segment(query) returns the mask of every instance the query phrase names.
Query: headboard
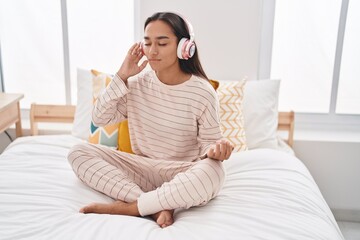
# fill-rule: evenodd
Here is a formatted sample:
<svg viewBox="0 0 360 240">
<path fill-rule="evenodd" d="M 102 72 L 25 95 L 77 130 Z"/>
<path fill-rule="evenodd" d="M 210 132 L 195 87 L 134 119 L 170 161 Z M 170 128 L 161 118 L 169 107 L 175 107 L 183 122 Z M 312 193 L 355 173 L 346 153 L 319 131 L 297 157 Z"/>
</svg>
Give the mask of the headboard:
<svg viewBox="0 0 360 240">
<path fill-rule="evenodd" d="M 30 119 L 31 135 L 37 135 L 38 133 L 37 122 L 49 122 L 72 123 L 74 120 L 75 109 L 76 107 L 72 105 L 44 105 L 32 103 L 30 111 Z M 287 132 L 288 136 L 284 139 L 289 146 L 293 148 L 294 124 L 294 111 L 288 112 L 279 112 L 278 123 L 278 130 Z"/>
</svg>

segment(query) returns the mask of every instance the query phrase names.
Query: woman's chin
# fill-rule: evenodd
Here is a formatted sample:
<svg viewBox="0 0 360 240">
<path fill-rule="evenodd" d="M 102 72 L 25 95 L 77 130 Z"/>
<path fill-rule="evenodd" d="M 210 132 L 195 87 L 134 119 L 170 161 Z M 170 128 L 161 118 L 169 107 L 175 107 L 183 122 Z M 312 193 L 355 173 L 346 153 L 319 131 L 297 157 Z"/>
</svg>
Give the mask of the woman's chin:
<svg viewBox="0 0 360 240">
<path fill-rule="evenodd" d="M 160 69 L 159 66 L 160 65 L 149 63 L 150 66 L 152 70 L 157 71 Z"/>
</svg>

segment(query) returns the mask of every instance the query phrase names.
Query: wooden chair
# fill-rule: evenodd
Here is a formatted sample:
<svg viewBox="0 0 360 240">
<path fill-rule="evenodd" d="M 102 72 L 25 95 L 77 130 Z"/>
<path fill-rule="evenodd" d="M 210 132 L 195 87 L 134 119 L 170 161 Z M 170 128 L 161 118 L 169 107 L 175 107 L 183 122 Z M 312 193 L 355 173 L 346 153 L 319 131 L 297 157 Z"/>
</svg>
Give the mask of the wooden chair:
<svg viewBox="0 0 360 240">
<path fill-rule="evenodd" d="M 71 123 L 74 121 L 75 109 L 76 107 L 72 105 L 42 105 L 33 103 L 32 105 L 31 103 L 30 116 L 30 121 L 31 135 L 38 135 L 38 127 L 37 123 L 40 122 L 66 123 Z"/>
<path fill-rule="evenodd" d="M 292 147 L 293 147 L 294 139 L 294 121 L 295 115 L 293 111 L 289 111 L 291 112 L 279 112 L 278 123 L 278 130 L 282 131 L 286 131 L 288 134 L 287 138 L 284 139 L 289 146 Z"/>
</svg>

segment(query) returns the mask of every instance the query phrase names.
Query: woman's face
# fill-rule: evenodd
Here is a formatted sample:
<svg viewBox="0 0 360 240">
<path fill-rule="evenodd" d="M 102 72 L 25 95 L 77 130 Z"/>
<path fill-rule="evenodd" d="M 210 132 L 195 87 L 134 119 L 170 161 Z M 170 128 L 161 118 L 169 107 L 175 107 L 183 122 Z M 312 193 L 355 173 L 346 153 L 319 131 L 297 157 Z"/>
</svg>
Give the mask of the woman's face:
<svg viewBox="0 0 360 240">
<path fill-rule="evenodd" d="M 160 71 L 168 69 L 172 67 L 179 67 L 177 55 L 177 39 L 170 26 L 160 20 L 155 21 L 151 22 L 146 26 L 144 34 L 144 44 L 143 48 L 146 56 L 152 69 L 156 71 Z"/>
</svg>

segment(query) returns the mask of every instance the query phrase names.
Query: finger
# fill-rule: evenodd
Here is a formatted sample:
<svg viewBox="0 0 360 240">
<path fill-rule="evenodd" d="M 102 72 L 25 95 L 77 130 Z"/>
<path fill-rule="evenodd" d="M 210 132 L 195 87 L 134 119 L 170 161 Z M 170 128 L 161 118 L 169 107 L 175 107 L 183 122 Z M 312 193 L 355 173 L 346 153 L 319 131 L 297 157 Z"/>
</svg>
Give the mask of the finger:
<svg viewBox="0 0 360 240">
<path fill-rule="evenodd" d="M 130 55 L 137 57 L 138 55 L 141 51 L 140 47 L 140 43 L 136 43 L 133 45 L 135 45 L 134 49 L 133 47 L 131 52 Z"/>
<path fill-rule="evenodd" d="M 140 47 L 140 45 L 141 44 L 137 43 L 135 48 L 134 49 L 134 55 L 137 55 L 141 52 Z"/>
<path fill-rule="evenodd" d="M 142 57 L 144 56 L 140 49 L 139 49 L 137 53 L 135 61 L 139 62 Z"/>
<path fill-rule="evenodd" d="M 227 150 L 226 154 L 225 159 L 229 159 L 230 156 L 232 152 L 232 144 L 229 142 L 227 142 L 226 145 Z"/>
<path fill-rule="evenodd" d="M 148 62 L 148 60 L 145 60 L 139 67 L 140 71 L 142 71 L 146 66 Z"/>
<path fill-rule="evenodd" d="M 214 158 L 214 148 L 211 148 L 209 149 L 207 154 L 209 158 Z"/>
<path fill-rule="evenodd" d="M 228 156 L 230 151 L 228 143 L 230 142 L 227 140 L 223 140 L 222 143 L 222 151 L 223 155 L 222 153 L 223 160 L 228 158 L 226 157 Z"/>
<path fill-rule="evenodd" d="M 132 53 L 135 48 L 138 44 L 139 43 L 134 43 L 130 48 L 128 52 L 129 55 L 132 55 Z"/>
<path fill-rule="evenodd" d="M 214 153 L 215 157 L 215 158 L 220 160 L 221 148 L 221 144 L 222 143 L 218 142 L 216 144 L 215 155 Z"/>
</svg>

